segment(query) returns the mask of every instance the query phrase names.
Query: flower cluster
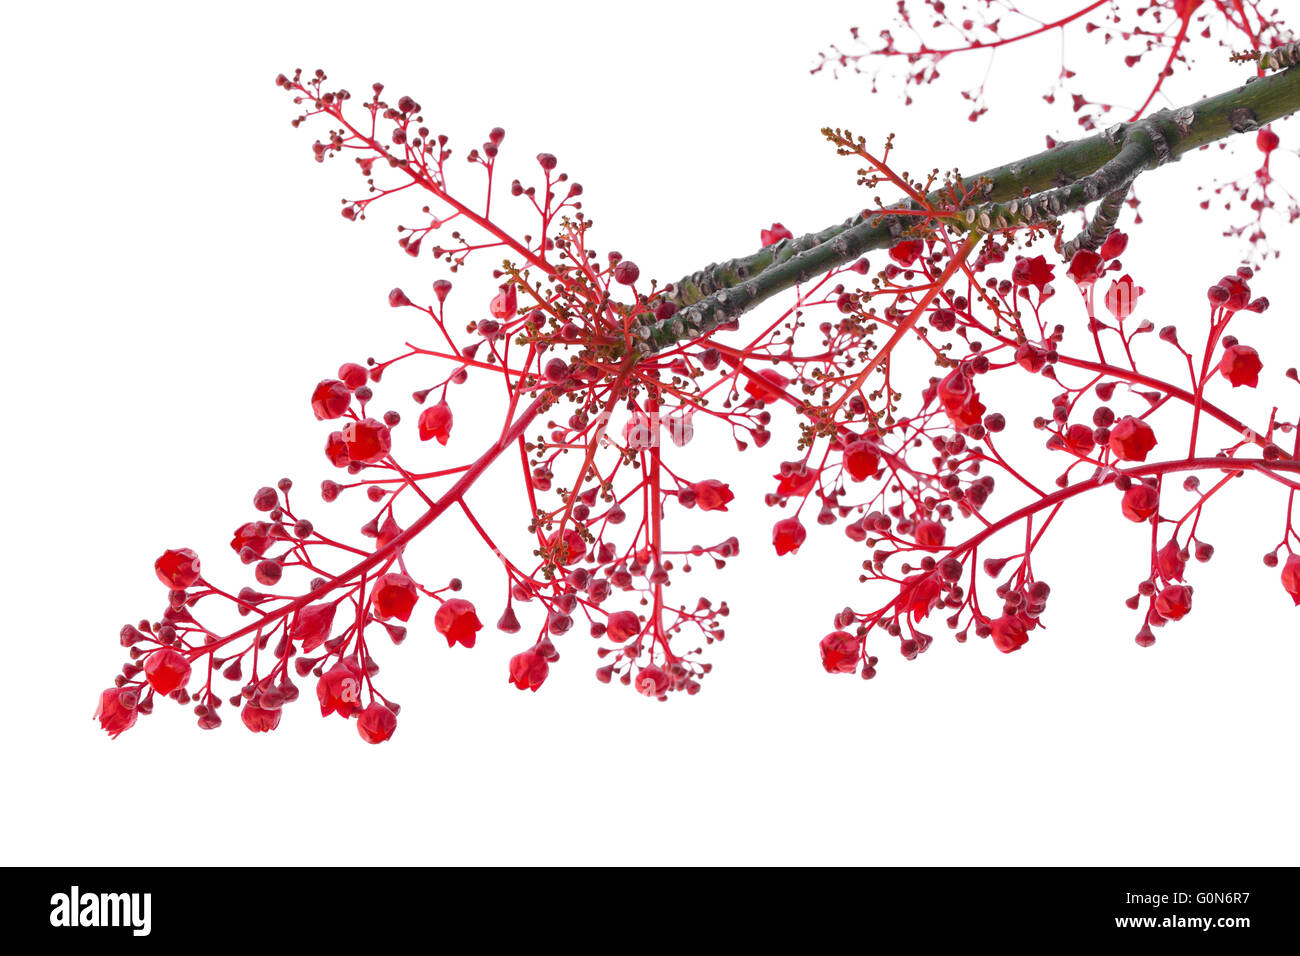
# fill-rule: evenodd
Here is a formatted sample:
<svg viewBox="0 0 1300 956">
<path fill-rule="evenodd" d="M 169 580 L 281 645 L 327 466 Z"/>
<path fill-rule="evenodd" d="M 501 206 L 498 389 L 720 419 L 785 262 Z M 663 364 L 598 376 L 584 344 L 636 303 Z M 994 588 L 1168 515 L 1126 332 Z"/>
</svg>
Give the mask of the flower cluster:
<svg viewBox="0 0 1300 956">
<path fill-rule="evenodd" d="M 301 112 L 294 124 L 325 126 L 311 149 L 317 162 L 354 161 L 365 190 L 341 205 L 344 219 L 363 223 L 377 201 L 418 195 L 424 204 L 399 234 L 399 250 L 444 267 L 426 292 L 392 288 L 386 302 L 428 338 L 382 360 L 344 361 L 302 395 L 317 424 L 328 473 L 311 507 L 287 477 L 257 490 L 228 544 L 252 580 L 234 587 L 210 579 L 192 548 L 165 550 L 154 565 L 167 599 L 160 615 L 121 628 L 128 659 L 99 701 L 98 722 L 115 737 L 166 698 L 191 709 L 201 729 L 217 728 L 228 705 L 255 734 L 276 730 L 304 680 L 313 680 L 322 715 L 354 721 L 360 738 L 375 744 L 393 737 L 401 707 L 378 688 L 380 649 L 423 633 L 423 615 L 453 650 L 474 648 L 493 619 L 503 678 L 522 692 L 544 687 L 566 635 L 585 630 L 594 640 L 598 677 L 659 700 L 698 692 L 711 667 L 703 648 L 725 636 L 726 601 L 682 590 L 695 567 L 725 567 L 740 549 L 727 524 L 735 497 L 724 474 L 696 473 L 687 449 L 699 428 L 731 437 L 739 454 L 788 434 L 793 448 L 774 474 L 764 504 L 778 511 L 769 542 L 781 557 L 813 550 L 809 525 L 838 526 L 863 549 L 859 579 L 870 596 L 865 607 L 838 610 L 819 650 L 828 673 L 876 675 L 881 632 L 910 660 L 929 649 L 938 618 L 964 642 L 972 633 L 1006 654 L 1023 648 L 1042 624 L 1051 591 L 1035 554 L 1063 507 L 1079 499 L 1151 531 L 1129 607 L 1142 613 L 1136 642 L 1153 644 L 1154 629 L 1189 616 L 1194 598 L 1188 561 L 1208 562 L 1214 550 L 1198 533 L 1202 513 L 1240 480 L 1272 483 L 1285 507 L 1281 538 L 1264 559 L 1300 605 L 1300 538 L 1293 515 L 1300 459 L 1294 411 L 1247 425 L 1228 409 L 1234 390 L 1274 382 L 1278 371 L 1262 358 L 1267 300 L 1252 293 L 1255 273 L 1245 265 L 1207 285 L 1207 319 L 1158 330 L 1143 314 L 1143 289 L 1121 264 L 1129 237 L 1110 228 L 1094 242 L 1066 244 L 1059 217 L 982 217 L 980 183 L 905 177 L 847 133 L 827 132 L 842 154 L 862 159 L 861 184 L 898 186 L 910 203 L 893 214 L 904 224 L 875 266 L 865 256 L 799 277 L 792 300 L 752 325 L 727 314 L 704 330 L 682 319 L 690 305 L 682 289 L 650 280 L 622 253 L 594 251 L 580 186 L 545 152 L 500 196 L 506 132 L 498 127 L 453 165 L 453 150 L 410 95 L 391 100 L 378 83 L 359 102 L 318 72 L 276 78 Z M 462 580 L 456 566 L 436 571 L 412 556 L 409 545 L 450 511 L 469 523 L 470 541 L 496 556 L 500 581 Z M 456 420 L 469 382 L 496 388 L 500 427 L 466 436 Z M 467 494 L 491 468 L 517 471 L 517 509 L 475 507 Z M 492 293 L 461 302 L 450 276 L 495 254 Z M 311 508 L 342 510 L 341 500 L 366 512 L 354 531 L 328 529 Z M 774 222 L 756 237 L 772 258 L 800 247 L 791 230 Z M 409 396 L 380 396 L 399 374 L 421 383 Z M 1175 357 L 1176 376 L 1155 370 L 1159 352 Z M 1036 436 L 1035 458 L 1014 437 Z"/>
</svg>

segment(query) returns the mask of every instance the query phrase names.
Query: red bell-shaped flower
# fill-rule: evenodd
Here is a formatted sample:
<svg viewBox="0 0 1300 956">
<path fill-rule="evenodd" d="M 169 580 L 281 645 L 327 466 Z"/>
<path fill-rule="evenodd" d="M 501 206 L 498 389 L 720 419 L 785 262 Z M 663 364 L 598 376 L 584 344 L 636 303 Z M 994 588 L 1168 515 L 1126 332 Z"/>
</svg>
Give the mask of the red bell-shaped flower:
<svg viewBox="0 0 1300 956">
<path fill-rule="evenodd" d="M 453 413 L 447 402 L 443 400 L 438 403 L 423 410 L 420 415 L 418 421 L 419 437 L 421 441 L 435 439 L 442 445 L 446 445 L 449 439 L 453 421 Z"/>
<path fill-rule="evenodd" d="M 543 684 L 549 673 L 549 666 L 544 656 L 535 649 L 529 649 L 512 657 L 509 664 L 509 681 L 520 690 L 529 690 L 534 692 Z"/>
<path fill-rule="evenodd" d="M 776 522 L 773 528 L 773 544 L 778 555 L 784 555 L 788 553 L 796 553 L 806 538 L 807 533 L 805 528 L 797 518 L 789 517 Z"/>
<path fill-rule="evenodd" d="M 418 599 L 418 589 L 410 577 L 401 573 L 387 573 L 378 578 L 372 592 L 372 604 L 376 617 L 383 620 L 395 617 L 404 622 L 408 621 Z"/>
<path fill-rule="evenodd" d="M 459 643 L 466 647 L 472 648 L 476 640 L 476 634 L 482 627 L 472 603 L 464 599 L 454 598 L 444 602 L 435 615 L 435 629 L 447 639 L 449 647 Z"/>
<path fill-rule="evenodd" d="M 341 661 L 326 671 L 320 678 L 317 685 L 317 695 L 323 717 L 335 712 L 345 718 L 355 716 L 361 709 L 362 676 L 358 667 L 350 662 Z"/>
</svg>

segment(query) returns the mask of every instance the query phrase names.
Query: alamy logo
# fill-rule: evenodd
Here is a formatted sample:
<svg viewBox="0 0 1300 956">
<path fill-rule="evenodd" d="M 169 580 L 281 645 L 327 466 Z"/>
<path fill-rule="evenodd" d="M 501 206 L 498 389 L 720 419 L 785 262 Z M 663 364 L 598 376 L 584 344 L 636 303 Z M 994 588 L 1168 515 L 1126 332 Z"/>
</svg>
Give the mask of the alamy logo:
<svg viewBox="0 0 1300 956">
<path fill-rule="evenodd" d="M 55 927 L 131 927 L 134 936 L 149 936 L 151 925 L 151 893 L 81 893 L 78 886 L 73 885 L 69 893 L 56 893 L 51 898 L 50 924 Z"/>
</svg>

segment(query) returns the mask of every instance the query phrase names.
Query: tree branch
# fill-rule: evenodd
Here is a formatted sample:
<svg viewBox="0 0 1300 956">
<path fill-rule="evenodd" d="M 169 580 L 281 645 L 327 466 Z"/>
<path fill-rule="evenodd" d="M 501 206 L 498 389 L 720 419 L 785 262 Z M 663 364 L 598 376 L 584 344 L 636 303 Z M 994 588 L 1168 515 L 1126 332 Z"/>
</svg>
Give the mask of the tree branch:
<svg viewBox="0 0 1300 956">
<path fill-rule="evenodd" d="M 1163 110 L 1130 124 L 1118 124 L 1105 131 L 984 172 L 976 177 L 984 202 L 962 210 L 965 228 L 980 234 L 1047 221 L 1103 198 L 1103 206 L 1086 231 L 1066 247 L 1076 249 L 1113 227 L 1114 214 L 1133 180 L 1143 173 L 1232 134 L 1253 131 L 1300 109 L 1300 42 L 1260 54 L 1256 62 L 1263 70 L 1283 70 L 1265 77 L 1253 77 L 1242 86 L 1175 110 Z M 869 210 L 830 228 L 773 244 L 749 256 L 711 265 L 676 282 L 671 297 L 680 310 L 668 319 L 643 324 L 634 330 L 637 350 L 648 355 L 716 329 L 776 294 L 853 261 L 865 252 L 895 245 L 909 227 L 925 220 L 917 216 L 890 215 L 888 210 Z M 937 191 L 926 198 L 936 207 L 951 208 L 949 197 Z M 922 207 L 910 201 L 890 208 L 915 212 Z"/>
</svg>

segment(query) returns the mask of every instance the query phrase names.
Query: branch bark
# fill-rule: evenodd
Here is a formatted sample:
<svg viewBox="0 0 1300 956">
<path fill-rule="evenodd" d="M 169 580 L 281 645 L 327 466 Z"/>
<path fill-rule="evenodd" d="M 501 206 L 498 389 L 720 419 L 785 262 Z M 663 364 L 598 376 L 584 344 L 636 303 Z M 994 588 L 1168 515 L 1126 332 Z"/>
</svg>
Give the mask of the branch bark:
<svg viewBox="0 0 1300 956">
<path fill-rule="evenodd" d="M 1132 181 L 1145 172 L 1235 133 L 1249 132 L 1300 110 L 1300 42 L 1259 55 L 1258 66 L 1265 70 L 1282 70 L 1263 77 L 1253 77 L 1241 86 L 1178 109 L 1160 111 L 1138 120 L 983 172 L 969 182 L 980 183 L 982 203 L 966 206 L 956 227 L 983 234 L 1047 221 L 1101 199 L 1102 205 L 1090 226 L 1063 247 L 1068 254 L 1103 240 Z M 646 323 L 634 330 L 634 346 L 645 355 L 717 329 L 776 294 L 855 260 L 867 251 L 891 246 L 925 219 L 916 216 L 892 215 L 886 210 L 868 210 L 837 225 L 765 247 L 752 255 L 710 265 L 675 282 L 671 296 L 679 311 L 668 319 Z M 933 206 L 952 209 L 947 197 L 937 191 L 926 198 Z M 919 210 L 919 204 L 910 201 L 889 208 Z"/>
</svg>

